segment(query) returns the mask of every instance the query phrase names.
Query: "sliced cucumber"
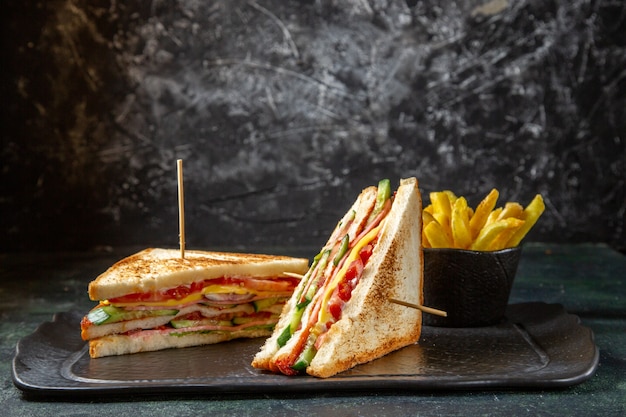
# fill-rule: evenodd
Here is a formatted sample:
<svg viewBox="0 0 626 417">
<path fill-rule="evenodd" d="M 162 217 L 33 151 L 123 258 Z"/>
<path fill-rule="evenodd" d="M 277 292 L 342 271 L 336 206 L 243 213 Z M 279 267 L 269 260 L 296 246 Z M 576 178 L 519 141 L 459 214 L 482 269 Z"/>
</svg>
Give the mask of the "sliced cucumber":
<svg viewBox="0 0 626 417">
<path fill-rule="evenodd" d="M 232 321 L 220 320 L 207 319 L 195 320 L 189 320 L 182 319 L 178 320 L 173 320 L 169 322 L 173 327 L 178 329 L 183 328 L 187 328 L 207 325 L 220 326 L 228 327 L 233 325 Z"/>
<path fill-rule="evenodd" d="M 175 316 L 179 311 L 174 309 L 152 310 L 127 310 L 121 307 L 116 307 L 112 305 L 105 305 L 92 310 L 88 313 L 87 317 L 93 324 L 98 325 L 131 320 L 153 317 L 166 316 L 170 315 Z"/>
<path fill-rule="evenodd" d="M 299 372 L 304 372 L 310 364 L 317 352 L 314 346 L 316 337 L 312 335 L 310 335 L 305 346 L 305 347 L 292 367 L 295 370 Z"/>
<path fill-rule="evenodd" d="M 336 255 L 333 261 L 334 265 L 338 265 L 341 260 L 344 256 L 348 250 L 349 246 L 349 236 L 347 233 L 343 238 L 341 242 L 339 250 Z"/>
<path fill-rule="evenodd" d="M 267 299 L 262 299 L 254 301 L 253 304 L 256 312 L 266 309 L 280 301 L 280 298 L 265 298 Z"/>
<path fill-rule="evenodd" d="M 283 347 L 291 337 L 292 335 L 291 331 L 290 330 L 290 326 L 286 326 L 283 331 L 280 335 L 277 340 L 277 343 L 279 347 Z"/>
<path fill-rule="evenodd" d="M 383 179 L 379 181 L 377 192 L 377 197 L 374 211 L 378 213 L 382 208 L 387 200 L 391 197 L 391 187 L 389 179 Z"/>
<path fill-rule="evenodd" d="M 300 324 L 303 313 L 308 302 L 297 306 L 295 312 L 293 312 L 290 324 L 285 328 L 279 337 L 277 341 L 279 347 L 284 346 L 298 328 Z"/>
</svg>

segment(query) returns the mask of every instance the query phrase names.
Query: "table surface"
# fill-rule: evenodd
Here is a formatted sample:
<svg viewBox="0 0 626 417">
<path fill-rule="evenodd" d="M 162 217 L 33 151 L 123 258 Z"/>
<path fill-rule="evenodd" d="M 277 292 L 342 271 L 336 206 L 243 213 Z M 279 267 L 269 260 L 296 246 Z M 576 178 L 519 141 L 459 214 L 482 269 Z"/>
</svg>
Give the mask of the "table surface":
<svg viewBox="0 0 626 417">
<path fill-rule="evenodd" d="M 50 321 L 54 313 L 72 310 L 87 310 L 93 306 L 86 293 L 88 283 L 115 261 L 133 252 L 136 248 L 77 253 L 0 254 L 0 405 L 3 415 L 22 416 L 91 415 L 126 415 L 133 413 L 157 416 L 246 415 L 390 415 L 509 415 L 624 416 L 626 412 L 626 257 L 604 245 L 590 244 L 576 245 L 526 244 L 511 296 L 510 303 L 537 301 L 562 304 L 568 312 L 581 318 L 582 324 L 593 330 L 600 353 L 600 360 L 595 376 L 580 384 L 560 389 L 538 390 L 432 391 L 391 394 L 332 394 L 259 396 L 250 398 L 238 396 L 212 397 L 171 395 L 165 398 L 145 396 L 97 399 L 79 401 L 33 398 L 26 395 L 14 386 L 11 376 L 11 364 L 17 342 L 34 331 L 43 322 Z M 310 257 L 314 250 L 300 249 L 281 250 L 274 248 L 264 252 Z"/>
</svg>

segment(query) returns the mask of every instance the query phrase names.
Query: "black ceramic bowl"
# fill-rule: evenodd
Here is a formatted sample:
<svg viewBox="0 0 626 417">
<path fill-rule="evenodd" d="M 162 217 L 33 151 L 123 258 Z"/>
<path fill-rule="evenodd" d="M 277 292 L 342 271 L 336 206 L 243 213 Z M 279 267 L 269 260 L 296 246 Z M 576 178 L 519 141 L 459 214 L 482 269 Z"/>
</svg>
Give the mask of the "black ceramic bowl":
<svg viewBox="0 0 626 417">
<path fill-rule="evenodd" d="M 507 304 L 521 254 L 521 246 L 495 251 L 477 251 L 453 249 L 424 248 L 424 305 L 430 307 L 446 311 L 447 317 L 423 314 L 424 325 L 444 327 L 477 327 L 494 325 L 504 320 Z"/>
</svg>

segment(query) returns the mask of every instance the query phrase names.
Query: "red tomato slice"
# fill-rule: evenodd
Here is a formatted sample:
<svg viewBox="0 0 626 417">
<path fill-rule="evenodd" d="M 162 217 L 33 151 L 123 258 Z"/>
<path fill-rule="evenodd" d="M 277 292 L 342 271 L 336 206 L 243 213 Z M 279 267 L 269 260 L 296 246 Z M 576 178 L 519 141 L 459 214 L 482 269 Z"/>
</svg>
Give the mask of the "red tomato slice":
<svg viewBox="0 0 626 417">
<path fill-rule="evenodd" d="M 145 293 L 136 293 L 109 299 L 109 302 L 114 303 L 159 302 L 169 300 L 180 300 L 192 294 L 202 291 L 202 289 L 210 285 L 239 286 L 243 287 L 253 292 L 286 292 L 293 291 L 299 282 L 297 278 L 286 277 L 262 279 L 252 278 L 225 277 L 215 279 L 205 280 L 158 291 Z"/>
<path fill-rule="evenodd" d="M 343 303 L 339 300 L 330 300 L 332 301 L 336 301 L 334 302 L 328 306 L 329 310 L 335 321 L 338 321 L 341 316 L 341 315 L 343 308 Z"/>
<path fill-rule="evenodd" d="M 367 263 L 372 254 L 374 245 L 371 243 L 362 248 L 362 249 L 359 254 L 359 256 L 363 265 Z"/>
</svg>

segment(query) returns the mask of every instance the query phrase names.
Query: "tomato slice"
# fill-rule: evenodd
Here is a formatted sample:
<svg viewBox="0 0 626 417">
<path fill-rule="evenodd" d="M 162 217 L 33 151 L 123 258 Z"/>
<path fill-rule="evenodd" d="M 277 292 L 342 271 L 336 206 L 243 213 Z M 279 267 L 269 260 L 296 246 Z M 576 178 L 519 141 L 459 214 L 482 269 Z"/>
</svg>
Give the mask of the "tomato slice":
<svg viewBox="0 0 626 417">
<path fill-rule="evenodd" d="M 372 254 L 374 246 L 372 243 L 371 243 L 362 248 L 363 249 L 359 252 L 359 256 L 363 265 L 367 263 Z"/>
<path fill-rule="evenodd" d="M 331 314 L 335 321 L 338 321 L 341 316 L 341 315 L 343 308 L 343 303 L 339 302 L 335 302 L 329 305 L 329 310 Z"/>
<path fill-rule="evenodd" d="M 214 279 L 200 281 L 178 286 L 173 288 L 144 293 L 136 293 L 114 298 L 108 300 L 111 304 L 122 303 L 157 302 L 172 300 L 180 300 L 185 298 L 192 294 L 199 292 L 204 288 L 211 285 L 232 286 L 242 287 L 253 292 L 284 292 L 293 291 L 299 282 L 299 278 L 281 277 L 263 279 L 242 277 L 222 277 Z"/>
</svg>

